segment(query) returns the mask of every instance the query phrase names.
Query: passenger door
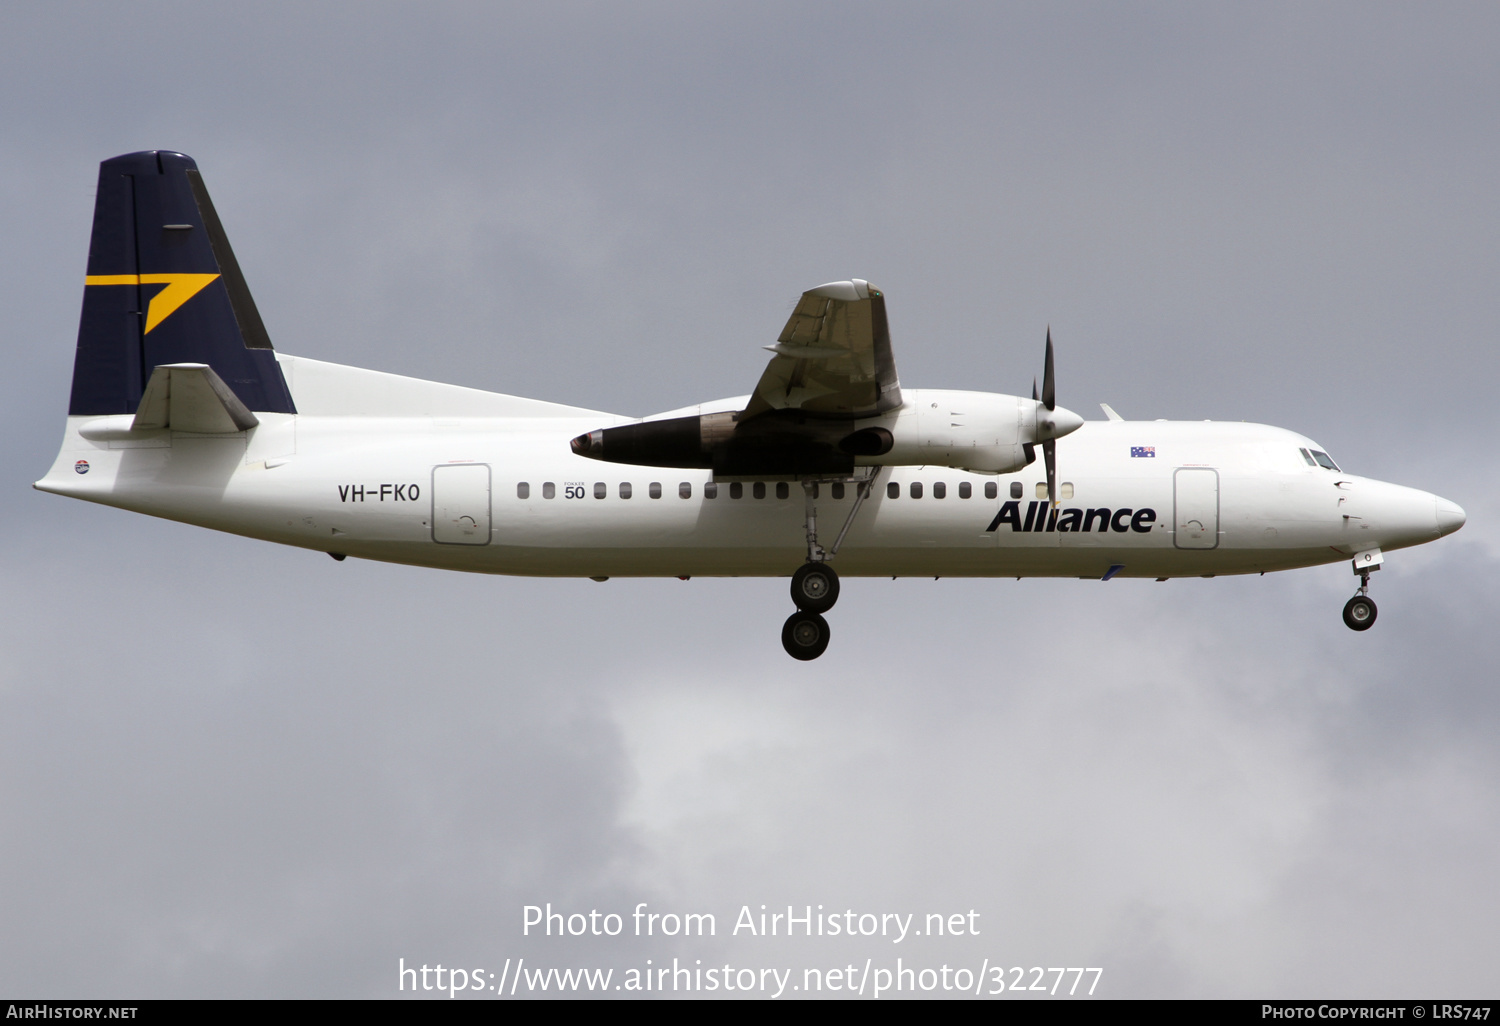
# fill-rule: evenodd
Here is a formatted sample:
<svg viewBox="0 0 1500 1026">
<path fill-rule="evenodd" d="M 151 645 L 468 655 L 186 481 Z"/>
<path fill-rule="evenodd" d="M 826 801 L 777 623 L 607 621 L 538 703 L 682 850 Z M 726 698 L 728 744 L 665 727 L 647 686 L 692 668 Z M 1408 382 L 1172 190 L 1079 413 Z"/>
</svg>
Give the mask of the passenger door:
<svg viewBox="0 0 1500 1026">
<path fill-rule="evenodd" d="M 1214 549 L 1218 543 L 1219 507 L 1219 481 L 1217 471 L 1211 468 L 1177 468 L 1174 477 L 1174 545 L 1180 549 Z"/>
<path fill-rule="evenodd" d="M 490 467 L 485 464 L 451 464 L 434 467 L 432 478 L 432 532 L 434 542 L 448 544 L 485 545 L 490 541 L 491 527 Z"/>
</svg>

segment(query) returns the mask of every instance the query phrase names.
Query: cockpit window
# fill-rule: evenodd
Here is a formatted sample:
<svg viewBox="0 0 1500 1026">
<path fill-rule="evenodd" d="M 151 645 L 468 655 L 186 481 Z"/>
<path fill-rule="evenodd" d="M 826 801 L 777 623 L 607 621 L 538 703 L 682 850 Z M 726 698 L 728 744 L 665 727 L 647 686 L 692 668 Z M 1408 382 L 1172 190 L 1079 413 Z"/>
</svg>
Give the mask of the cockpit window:
<svg viewBox="0 0 1500 1026">
<path fill-rule="evenodd" d="M 1299 451 L 1306 463 L 1310 466 L 1319 466 L 1340 473 L 1340 469 L 1326 453 L 1316 450 L 1311 450 L 1307 448 L 1300 448 Z"/>
</svg>

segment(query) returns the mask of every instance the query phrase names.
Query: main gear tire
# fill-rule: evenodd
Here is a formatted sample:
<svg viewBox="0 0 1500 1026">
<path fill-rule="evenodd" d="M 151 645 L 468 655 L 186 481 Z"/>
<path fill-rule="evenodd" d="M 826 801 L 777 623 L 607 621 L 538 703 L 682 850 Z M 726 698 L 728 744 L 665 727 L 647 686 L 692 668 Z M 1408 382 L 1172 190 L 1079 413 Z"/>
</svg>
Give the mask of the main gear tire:
<svg viewBox="0 0 1500 1026">
<path fill-rule="evenodd" d="M 798 609 L 806 613 L 823 614 L 830 610 L 838 599 L 840 587 L 837 573 L 827 563 L 809 562 L 800 567 L 793 575 L 791 583 L 791 597 Z"/>
<path fill-rule="evenodd" d="M 816 659 L 824 653 L 830 640 L 829 624 L 820 614 L 799 611 L 788 618 L 783 627 L 782 642 L 787 653 L 796 659 L 804 661 Z"/>
</svg>

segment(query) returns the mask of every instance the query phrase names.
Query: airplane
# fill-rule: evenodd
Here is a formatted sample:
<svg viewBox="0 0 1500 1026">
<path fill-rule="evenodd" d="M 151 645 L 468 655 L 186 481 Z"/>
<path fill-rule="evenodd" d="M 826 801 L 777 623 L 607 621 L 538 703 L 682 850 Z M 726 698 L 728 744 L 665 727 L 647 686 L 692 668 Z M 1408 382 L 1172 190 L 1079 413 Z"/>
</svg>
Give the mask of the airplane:
<svg viewBox="0 0 1500 1026">
<path fill-rule="evenodd" d="M 1462 508 L 1430 493 L 1349 474 L 1312 439 L 1282 428 L 1235 422 L 1127 421 L 1101 403 L 1108 420 L 1091 422 L 1057 404 L 1054 349 L 1048 328 L 1041 388 L 1026 396 L 902 387 L 896 374 L 884 293 L 860 278 L 833 282 L 802 293 L 752 393 L 636 418 L 290 356 L 274 350 L 194 160 L 164 149 L 131 153 L 101 162 L 67 424 L 58 458 L 36 489 L 331 555 L 493 574 L 562 577 L 790 576 L 794 611 L 782 627 L 782 646 L 799 661 L 823 655 L 842 577 L 987 577 L 1170 578 L 1271 572 L 1349 560 L 1361 583 L 1342 613 L 1349 628 L 1366 631 L 1377 619 L 1368 583 L 1387 553 L 1452 534 L 1466 522 Z"/>
</svg>

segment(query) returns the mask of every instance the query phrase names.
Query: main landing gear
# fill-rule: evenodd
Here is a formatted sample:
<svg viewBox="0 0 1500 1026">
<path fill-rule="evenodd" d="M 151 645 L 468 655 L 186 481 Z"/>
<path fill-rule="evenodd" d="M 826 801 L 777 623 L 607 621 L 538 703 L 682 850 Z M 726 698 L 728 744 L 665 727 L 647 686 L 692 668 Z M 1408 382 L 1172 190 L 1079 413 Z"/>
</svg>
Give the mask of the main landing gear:
<svg viewBox="0 0 1500 1026">
<path fill-rule="evenodd" d="M 839 574 L 826 562 L 836 554 L 874 482 L 875 470 L 853 481 L 857 489 L 851 509 L 830 551 L 825 552 L 818 543 L 815 500 L 820 481 L 802 481 L 805 495 L 805 524 L 809 559 L 792 576 L 791 597 L 798 610 L 783 625 L 782 644 L 787 653 L 798 660 L 812 660 L 823 654 L 829 644 L 830 628 L 822 614 L 830 610 L 839 598 Z M 844 478 L 836 482 L 843 486 Z"/>
<path fill-rule="evenodd" d="M 1369 579 L 1370 573 L 1379 569 L 1383 559 L 1378 549 L 1356 554 L 1353 563 L 1354 573 L 1360 577 L 1361 584 L 1355 595 L 1345 604 L 1342 614 L 1346 626 L 1355 631 L 1363 631 L 1369 629 L 1375 622 L 1377 615 L 1377 607 L 1374 601 L 1368 597 Z"/>
<path fill-rule="evenodd" d="M 791 583 L 791 598 L 800 611 L 816 614 L 825 613 L 833 607 L 839 595 L 839 581 L 836 571 L 825 562 L 807 562 L 794 573 Z"/>
<path fill-rule="evenodd" d="M 788 618 L 782 629 L 782 643 L 786 652 L 794 658 L 804 661 L 815 659 L 824 653 L 829 643 L 830 631 L 828 623 L 820 614 L 799 610 Z"/>
<path fill-rule="evenodd" d="M 817 658 L 826 650 L 831 635 L 828 623 L 821 614 L 832 608 L 839 594 L 839 580 L 836 571 L 824 561 L 809 561 L 796 571 L 792 578 L 791 591 L 792 599 L 799 609 L 783 624 L 782 641 L 785 651 L 794 658 L 805 661 Z"/>
</svg>

